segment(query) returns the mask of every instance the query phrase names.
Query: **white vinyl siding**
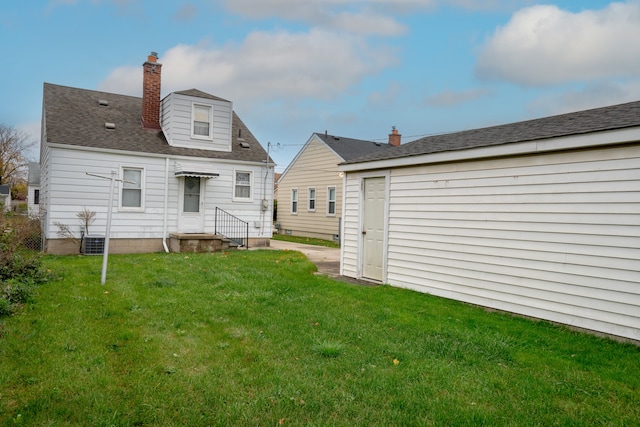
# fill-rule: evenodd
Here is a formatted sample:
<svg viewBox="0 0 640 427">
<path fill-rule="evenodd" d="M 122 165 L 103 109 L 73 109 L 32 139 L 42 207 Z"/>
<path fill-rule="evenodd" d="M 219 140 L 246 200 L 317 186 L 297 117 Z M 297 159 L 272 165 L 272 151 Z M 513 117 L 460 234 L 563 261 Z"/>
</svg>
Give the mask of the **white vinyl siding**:
<svg viewBox="0 0 640 427">
<path fill-rule="evenodd" d="M 231 152 L 233 111 L 231 102 L 190 96 L 172 93 L 162 100 L 161 111 L 161 119 L 162 129 L 170 146 L 228 152 Z M 194 122 L 196 115 L 196 106 L 203 106 L 204 110 L 197 114 L 198 118 L 202 118 L 204 123 L 204 111 L 209 109 L 209 136 L 197 135 L 194 131 Z M 202 132 L 204 132 L 204 125 L 202 125 Z"/>
<path fill-rule="evenodd" d="M 51 148 L 47 154 L 42 183 L 46 184 L 46 193 L 41 192 L 41 203 L 47 202 L 45 233 L 46 239 L 58 239 L 56 222 L 67 225 L 79 236 L 80 224 L 75 214 L 85 207 L 97 213 L 95 221 L 92 225 L 92 233 L 103 234 L 106 226 L 106 216 L 109 199 L 109 180 L 87 176 L 86 172 L 109 177 L 112 170 L 119 170 L 125 165 L 135 164 L 144 171 L 144 211 L 128 211 L 114 208 L 112 220 L 111 237 L 115 239 L 146 239 L 166 237 L 163 232 L 165 182 L 168 183 L 167 233 L 176 232 L 181 206 L 179 195 L 180 178 L 174 176 L 175 159 L 169 159 L 168 178 L 165 174 L 165 158 L 149 156 L 133 156 L 110 153 L 88 152 L 72 148 Z M 272 220 L 262 210 L 260 199 L 249 203 L 234 203 L 235 164 L 222 162 L 216 164 L 220 175 L 207 181 L 203 205 L 205 233 L 215 232 L 215 208 L 218 207 L 252 224 L 249 228 L 250 238 L 270 236 Z M 252 190 L 258 194 L 266 194 L 267 200 L 271 199 L 273 188 L 272 171 L 265 177 L 265 167 L 261 165 L 253 166 L 243 165 L 242 170 L 261 177 L 252 182 Z M 114 206 L 120 206 L 121 184 L 117 183 Z M 210 167 L 211 159 L 190 158 L 189 162 L 196 165 L 199 161 Z"/>
<path fill-rule="evenodd" d="M 361 174 L 353 173 L 348 173 L 345 180 L 344 196 L 342 236 L 341 249 L 341 264 L 342 274 L 349 277 L 360 278 L 360 271 L 358 262 L 358 258 L 361 236 L 360 224 L 361 218 L 360 214 L 361 192 Z"/>
<path fill-rule="evenodd" d="M 391 169 L 388 222 L 387 282 L 393 285 L 485 306 L 640 340 L 640 179 L 640 146 L 530 156 Z M 359 173 L 348 173 L 343 266 L 346 275 L 358 275 Z"/>
</svg>

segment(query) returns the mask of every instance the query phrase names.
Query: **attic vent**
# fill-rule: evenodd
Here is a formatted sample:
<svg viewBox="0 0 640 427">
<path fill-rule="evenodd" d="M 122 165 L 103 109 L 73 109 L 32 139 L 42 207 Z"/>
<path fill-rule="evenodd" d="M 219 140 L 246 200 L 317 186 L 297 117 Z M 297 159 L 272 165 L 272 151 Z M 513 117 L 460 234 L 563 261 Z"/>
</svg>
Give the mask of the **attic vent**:
<svg viewBox="0 0 640 427">
<path fill-rule="evenodd" d="M 337 140 L 341 140 L 340 139 L 339 137 L 335 137 L 334 135 L 333 139 L 337 141 Z"/>
<path fill-rule="evenodd" d="M 108 106 L 109 104 L 108 100 L 101 99 L 98 101 L 99 105 L 100 106 Z"/>
<path fill-rule="evenodd" d="M 110 130 L 115 130 L 116 127 L 115 123 L 107 122 L 105 122 L 105 129 Z"/>
<path fill-rule="evenodd" d="M 250 146 L 248 143 L 244 142 L 240 142 L 240 146 L 243 148 L 247 149 L 251 147 Z"/>
</svg>

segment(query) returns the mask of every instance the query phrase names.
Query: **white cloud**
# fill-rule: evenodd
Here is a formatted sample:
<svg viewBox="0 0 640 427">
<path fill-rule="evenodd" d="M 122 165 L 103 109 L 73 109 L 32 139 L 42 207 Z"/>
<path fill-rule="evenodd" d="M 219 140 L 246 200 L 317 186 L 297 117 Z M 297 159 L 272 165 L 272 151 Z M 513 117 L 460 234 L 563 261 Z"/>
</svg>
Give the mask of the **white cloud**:
<svg viewBox="0 0 640 427">
<path fill-rule="evenodd" d="M 367 106 L 377 109 L 383 108 L 387 109 L 396 106 L 399 101 L 400 96 L 402 91 L 401 85 L 397 82 L 393 82 L 381 91 L 375 91 L 369 94 L 367 98 Z"/>
<path fill-rule="evenodd" d="M 347 12 L 343 12 L 335 15 L 332 19 L 331 26 L 337 29 L 348 33 L 361 34 L 363 35 L 374 34 L 386 36 L 395 36 L 407 33 L 407 28 L 393 19 L 387 16 L 378 15 L 370 13 L 362 13 L 356 14 Z"/>
<path fill-rule="evenodd" d="M 180 6 L 175 14 L 174 18 L 180 22 L 186 22 L 190 21 L 196 17 L 198 13 L 197 9 L 194 4 L 189 2 Z"/>
<path fill-rule="evenodd" d="M 613 3 L 601 10 L 589 10 L 578 13 L 564 11 L 555 6 L 535 6 L 518 11 L 504 27 L 499 28 L 481 49 L 476 68 L 480 77 L 505 80 L 524 85 L 538 86 L 553 85 L 573 81 L 588 81 L 601 78 L 620 77 L 640 75 L 640 23 L 640 2 L 631 0 L 625 3 Z"/>
<path fill-rule="evenodd" d="M 31 161 L 38 161 L 39 157 L 39 153 L 41 134 L 41 120 L 29 122 L 20 124 L 16 127 L 19 132 L 23 133 L 26 138 L 29 148 L 23 153 L 26 158 Z"/>
<path fill-rule="evenodd" d="M 441 3 L 448 4 L 465 9 L 472 10 L 505 10 L 517 8 L 519 6 L 531 4 L 534 0 L 442 0 Z"/>
<path fill-rule="evenodd" d="M 455 106 L 489 95 L 490 91 L 485 88 L 477 88 L 464 91 L 454 91 L 450 90 L 444 91 L 427 98 L 425 102 L 428 105 L 439 107 L 448 107 Z"/>
<path fill-rule="evenodd" d="M 256 19 L 277 17 L 288 20 L 327 25 L 342 12 L 349 11 L 351 15 L 356 16 L 360 15 L 357 11 L 368 17 L 385 17 L 406 15 L 427 10 L 432 10 L 438 6 L 451 6 L 471 10 L 513 9 L 519 5 L 531 4 L 532 0 L 259 0 L 221 0 L 228 10 L 242 16 Z"/>
<path fill-rule="evenodd" d="M 623 82 L 600 82 L 588 85 L 580 90 L 574 90 L 558 94 L 556 93 L 538 98 L 534 102 L 529 105 L 529 110 L 532 115 L 537 117 L 553 115 L 589 109 L 635 101 L 640 100 L 640 78 Z"/>
<path fill-rule="evenodd" d="M 435 4 L 435 0 L 278 0 L 264 0 L 257 2 L 253 0 L 225 0 L 224 4 L 229 11 L 248 18 L 257 19 L 271 18 L 275 17 L 288 21 L 301 22 L 317 27 L 329 29 L 335 29 L 349 33 L 358 34 L 392 36 L 401 35 L 407 33 L 407 28 L 396 20 L 396 16 L 430 8 Z"/>
<path fill-rule="evenodd" d="M 433 6 L 437 0 L 262 0 L 258 2 L 254 0 L 224 0 L 223 2 L 229 10 L 244 16 L 256 18 L 272 17 L 276 16 L 291 19 L 307 20 L 322 14 L 333 13 L 338 10 L 370 9 L 385 10 L 394 10 L 404 13 L 408 11 Z"/>
<path fill-rule="evenodd" d="M 305 98 L 331 99 L 343 94 L 367 76 L 391 64 L 395 59 L 393 53 L 381 47 L 373 48 L 359 37 L 318 30 L 312 30 L 306 33 L 293 33 L 281 31 L 276 33 L 256 32 L 250 33 L 240 45 L 230 44 L 220 47 L 213 47 L 205 45 L 177 45 L 161 55 L 159 61 L 162 65 L 162 89 L 163 95 L 172 91 L 194 88 L 237 102 L 264 100 L 276 101 L 307 99 Z M 115 69 L 100 86 L 100 90 L 141 96 L 142 68 L 126 66 Z"/>
</svg>

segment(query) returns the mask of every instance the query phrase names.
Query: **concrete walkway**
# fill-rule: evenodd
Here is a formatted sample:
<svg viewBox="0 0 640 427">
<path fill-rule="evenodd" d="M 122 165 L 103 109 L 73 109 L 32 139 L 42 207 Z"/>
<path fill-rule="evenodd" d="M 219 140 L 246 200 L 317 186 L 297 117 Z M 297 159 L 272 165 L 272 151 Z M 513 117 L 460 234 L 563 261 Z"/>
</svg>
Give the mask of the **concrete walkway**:
<svg viewBox="0 0 640 427">
<path fill-rule="evenodd" d="M 329 276 L 338 278 L 340 275 L 340 249 L 306 244 L 275 240 L 270 240 L 270 249 L 283 250 L 293 250 L 301 252 L 312 262 L 318 267 L 318 273 L 325 274 Z"/>
<path fill-rule="evenodd" d="M 334 279 L 349 283 L 367 286 L 375 286 L 380 284 L 364 280 L 360 280 L 340 275 L 340 249 L 284 241 L 276 240 L 270 240 L 270 247 L 255 248 L 258 249 L 291 250 L 302 252 L 312 262 L 316 265 L 318 270 L 317 274 L 321 274 L 326 275 Z"/>
</svg>

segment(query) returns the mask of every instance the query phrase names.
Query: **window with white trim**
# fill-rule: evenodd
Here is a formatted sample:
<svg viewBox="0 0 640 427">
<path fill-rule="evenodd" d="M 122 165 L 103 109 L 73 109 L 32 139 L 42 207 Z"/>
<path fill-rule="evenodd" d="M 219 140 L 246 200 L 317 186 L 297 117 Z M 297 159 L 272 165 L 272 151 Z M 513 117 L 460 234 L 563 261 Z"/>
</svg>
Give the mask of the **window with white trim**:
<svg viewBox="0 0 640 427">
<path fill-rule="evenodd" d="M 213 106 L 197 104 L 192 104 L 192 138 L 208 139 L 212 139 Z"/>
<path fill-rule="evenodd" d="M 291 191 L 291 213 L 293 214 L 297 214 L 298 210 L 298 189 L 294 187 Z"/>
<path fill-rule="evenodd" d="M 316 199 L 316 191 L 315 187 L 311 187 L 309 188 L 308 189 L 308 211 L 312 211 L 311 212 L 315 211 Z"/>
<path fill-rule="evenodd" d="M 327 192 L 327 215 L 331 216 L 336 214 L 336 187 L 328 187 Z"/>
<path fill-rule="evenodd" d="M 121 188 L 120 208 L 124 210 L 143 210 L 144 192 L 143 184 L 144 176 L 144 169 L 140 168 L 122 167 L 121 174 L 123 180 Z"/>
<path fill-rule="evenodd" d="M 251 189 L 252 185 L 252 171 L 235 171 L 234 176 L 234 194 L 233 201 L 252 201 L 252 193 Z"/>
</svg>

